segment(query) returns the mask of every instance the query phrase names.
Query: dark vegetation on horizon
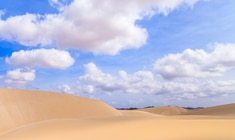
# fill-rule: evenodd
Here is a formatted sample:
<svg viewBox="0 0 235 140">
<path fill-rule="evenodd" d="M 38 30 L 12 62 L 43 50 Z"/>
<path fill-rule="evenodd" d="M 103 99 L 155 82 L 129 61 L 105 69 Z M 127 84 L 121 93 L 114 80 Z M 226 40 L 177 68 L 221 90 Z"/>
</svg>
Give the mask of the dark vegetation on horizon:
<svg viewBox="0 0 235 140">
<path fill-rule="evenodd" d="M 115 108 L 118 110 L 135 110 L 140 109 L 151 108 L 158 107 L 156 106 L 146 106 L 148 107 L 138 108 L 134 107 L 126 108 Z M 205 107 L 181 107 L 188 110 L 193 110 L 202 109 Z M 170 107 L 169 105 L 168 107 Z"/>
</svg>

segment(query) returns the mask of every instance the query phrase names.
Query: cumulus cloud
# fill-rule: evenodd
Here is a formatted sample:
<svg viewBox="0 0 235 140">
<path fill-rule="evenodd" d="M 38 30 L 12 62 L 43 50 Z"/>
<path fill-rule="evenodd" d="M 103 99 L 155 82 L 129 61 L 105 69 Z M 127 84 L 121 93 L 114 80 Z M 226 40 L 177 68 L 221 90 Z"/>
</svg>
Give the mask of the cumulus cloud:
<svg viewBox="0 0 235 140">
<path fill-rule="evenodd" d="M 231 69 L 234 69 L 235 67 L 235 44 L 227 44 L 215 43 L 214 46 L 214 51 L 208 54 L 210 55 L 209 62 L 207 62 L 207 63 L 204 69 L 205 69 L 211 72 L 225 72 Z"/>
<path fill-rule="evenodd" d="M 235 44 L 221 44 L 217 43 L 213 45 L 214 49 L 212 52 L 207 52 L 203 50 L 199 49 L 200 50 L 195 50 L 187 49 L 181 53 L 175 54 L 170 54 L 162 58 L 157 60 L 154 65 L 154 68 L 158 74 L 159 74 L 166 79 L 171 80 L 176 78 L 189 77 L 203 78 L 214 77 L 222 75 L 222 73 L 235 68 Z"/>
<path fill-rule="evenodd" d="M 120 92 L 125 93 L 153 93 L 156 87 L 157 88 L 158 87 L 156 81 L 154 81 L 154 77 L 152 73 L 148 71 L 139 71 L 133 74 L 128 74 L 124 71 L 119 71 L 119 75 L 118 76 L 114 76 L 110 74 L 102 72 L 94 63 L 90 63 L 84 66 L 86 71 L 85 75 L 80 76 L 78 81 L 79 87 L 83 90 L 80 92 L 93 93 L 95 92 L 108 93 Z"/>
<path fill-rule="evenodd" d="M 50 6 L 54 7 L 58 9 L 61 9 L 59 8 L 64 6 L 63 5 L 59 0 L 48 0 L 48 1 L 50 5 Z"/>
<path fill-rule="evenodd" d="M 36 76 L 35 75 L 35 70 L 28 68 L 22 68 L 24 69 L 17 68 L 19 69 L 12 70 L 7 72 L 6 76 L 5 77 L 5 83 L 10 84 L 26 84 L 26 83 L 34 80 Z"/>
<path fill-rule="evenodd" d="M 0 20 L 0 38 L 5 40 L 16 41 L 26 46 L 45 45 L 55 43 L 60 48 L 74 48 L 92 52 L 96 54 L 106 54 L 115 55 L 120 51 L 125 49 L 138 48 L 145 44 L 148 36 L 146 29 L 137 25 L 135 21 L 143 19 L 146 16 L 150 16 L 161 13 L 166 14 L 184 4 L 191 6 L 199 0 L 153 0 L 149 1 L 139 0 L 130 0 L 126 1 L 114 0 L 105 1 L 97 0 L 75 0 L 69 5 L 63 6 L 64 0 L 49 0 L 50 5 L 58 8 L 60 13 L 56 14 L 39 15 L 35 14 L 28 14 L 10 17 L 5 20 Z"/>
<path fill-rule="evenodd" d="M 179 82 L 179 81 L 164 82 L 163 85 L 162 92 L 166 93 L 167 94 L 163 94 L 170 100 L 178 100 L 193 99 L 200 98 L 222 96 L 226 95 L 233 94 L 235 89 L 234 84 L 235 84 L 235 80 L 202 80 L 197 80 L 195 81 L 190 81 L 192 82 L 187 81 L 183 81 Z"/>
<path fill-rule="evenodd" d="M 58 85 L 57 88 L 59 90 L 63 93 L 74 94 L 75 94 L 75 93 L 72 88 L 68 85 L 66 84 L 62 84 L 64 85 Z"/>
<path fill-rule="evenodd" d="M 97 93 L 102 93 L 110 95 L 115 94 L 146 94 L 161 95 L 166 97 L 170 100 L 176 100 L 191 99 L 211 97 L 218 96 L 222 96 L 226 94 L 232 94 L 235 89 L 235 80 L 209 80 L 195 79 L 191 80 L 187 79 L 174 81 L 164 81 L 160 80 L 156 77 L 154 75 L 151 71 L 138 71 L 134 73 L 130 74 L 124 71 L 119 71 L 117 75 L 113 75 L 108 73 L 105 73 L 100 69 L 93 63 L 85 64 L 85 74 L 79 77 L 77 83 L 77 88 L 76 90 L 79 94 L 84 93 L 94 94 Z"/>
<path fill-rule="evenodd" d="M 21 44 L 28 46 L 34 46 L 38 44 L 45 45 L 52 43 L 52 41 L 49 37 L 46 27 L 41 27 L 39 20 L 41 17 L 40 15 L 28 14 L 28 13 L 25 15 L 20 15 L 12 17 L 7 18 L 7 20 L 0 20 L 0 38 L 5 40 L 12 41 L 16 41 L 20 43 Z"/>
<path fill-rule="evenodd" d="M 5 13 L 3 10 L 0 10 L 0 20 L 1 18 Z"/>
<path fill-rule="evenodd" d="M 33 50 L 22 50 L 17 52 L 13 52 L 11 56 L 8 58 L 6 58 L 6 62 L 10 64 L 16 65 L 20 65 L 30 67 L 41 67 L 48 68 L 63 69 L 67 68 L 72 65 L 73 65 L 74 61 L 74 60 L 67 51 L 58 50 L 54 49 L 35 49 Z"/>
</svg>

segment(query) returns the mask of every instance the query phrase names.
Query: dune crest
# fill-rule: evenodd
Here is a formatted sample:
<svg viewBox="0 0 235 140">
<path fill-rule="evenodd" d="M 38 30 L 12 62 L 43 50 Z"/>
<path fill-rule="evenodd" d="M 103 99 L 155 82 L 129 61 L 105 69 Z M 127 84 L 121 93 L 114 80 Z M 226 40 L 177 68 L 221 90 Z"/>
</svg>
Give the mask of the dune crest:
<svg viewBox="0 0 235 140">
<path fill-rule="evenodd" d="M 33 91 L 20 90 L 8 89 L 0 89 L 0 132 L 6 130 L 7 130 L 23 125 L 35 122 L 52 119 L 74 118 L 101 117 L 114 116 L 121 115 L 121 113 L 115 109 L 108 105 L 100 101 L 96 100 L 88 99 L 76 96 L 51 92 Z"/>
</svg>

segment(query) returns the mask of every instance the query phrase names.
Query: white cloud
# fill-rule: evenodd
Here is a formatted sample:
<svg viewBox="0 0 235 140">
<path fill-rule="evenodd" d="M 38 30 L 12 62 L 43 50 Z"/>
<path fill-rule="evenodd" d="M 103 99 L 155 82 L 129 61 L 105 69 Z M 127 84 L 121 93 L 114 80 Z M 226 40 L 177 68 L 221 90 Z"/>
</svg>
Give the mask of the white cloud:
<svg viewBox="0 0 235 140">
<path fill-rule="evenodd" d="M 1 18 L 5 13 L 3 10 L 0 10 L 0 20 Z"/>
<path fill-rule="evenodd" d="M 133 74 L 128 74 L 124 71 L 120 71 L 118 76 L 114 76 L 110 74 L 102 72 L 94 63 L 90 63 L 86 65 L 85 66 L 86 71 L 85 75 L 80 76 L 78 82 L 80 90 L 81 90 L 80 93 L 85 93 L 83 92 L 90 93 L 98 92 L 103 93 L 113 93 L 117 92 L 128 93 L 152 93 L 157 89 L 154 89 L 159 87 L 154 79 L 154 77 L 152 73 L 148 71 L 139 71 Z"/>
<path fill-rule="evenodd" d="M 165 86 L 161 92 L 167 93 L 164 95 L 170 100 L 179 100 L 192 99 L 210 97 L 217 97 L 226 95 L 233 94 L 235 89 L 234 84 L 235 84 L 235 80 L 197 80 L 192 82 L 184 81 L 178 82 L 180 81 L 165 82 L 163 85 Z"/>
<path fill-rule="evenodd" d="M 35 70 L 28 68 L 25 68 L 21 69 L 17 69 L 10 71 L 7 72 L 5 79 L 5 83 L 10 84 L 26 84 L 26 83 L 34 80 L 36 76 L 35 75 Z"/>
<path fill-rule="evenodd" d="M 113 0 L 106 1 L 96 0 L 75 0 L 69 5 L 63 7 L 64 1 L 56 0 L 49 0 L 49 2 L 52 6 L 59 7 L 60 11 L 58 14 L 37 15 L 31 14 L 22 15 L 11 17 L 5 20 L 0 20 L 0 39 L 15 41 L 27 46 L 44 45 L 55 43 L 60 48 L 74 48 L 92 52 L 96 54 L 106 54 L 115 55 L 120 51 L 125 49 L 138 48 L 145 44 L 148 36 L 146 29 L 143 28 L 136 25 L 136 21 L 141 19 L 147 16 L 151 16 L 155 14 L 162 13 L 166 14 L 184 4 L 190 5 L 191 6 L 199 0 L 152 0 L 148 1 L 140 0 L 131 0 L 127 1 Z"/>
<path fill-rule="evenodd" d="M 64 9 L 66 5 L 67 0 L 48 0 L 50 5 L 51 6 L 59 10 L 60 11 L 64 10 Z"/>
<path fill-rule="evenodd" d="M 211 52 L 206 52 L 203 50 L 195 50 L 187 49 L 181 53 L 175 54 L 170 54 L 160 59 L 158 59 L 154 65 L 154 69 L 164 78 L 169 80 L 177 78 L 188 77 L 206 78 L 211 77 L 221 76 L 223 74 L 222 73 L 235 68 L 235 44 L 220 44 L 216 43 L 218 44 L 214 44 L 214 50 Z"/>
<path fill-rule="evenodd" d="M 52 41 L 49 37 L 49 32 L 50 30 L 45 27 L 42 27 L 39 20 L 42 16 L 38 15 L 30 14 L 27 13 L 26 15 L 22 15 L 11 17 L 9 17 L 6 21 L 4 20 L 0 20 L 0 38 L 5 40 L 12 41 L 16 41 L 20 43 L 21 44 L 28 46 L 34 46 L 38 44 L 45 45 L 52 43 Z"/>
<path fill-rule="evenodd" d="M 235 91 L 235 80 L 219 80 L 213 79 L 215 80 L 193 79 L 189 79 L 170 81 L 161 81 L 154 76 L 152 72 L 148 71 L 138 71 L 134 73 L 129 74 L 124 71 L 119 71 L 119 74 L 116 76 L 111 74 L 105 73 L 101 70 L 93 63 L 88 63 L 90 64 L 85 65 L 85 74 L 79 77 L 77 84 L 78 84 L 76 90 L 79 94 L 86 93 L 102 93 L 110 95 L 115 94 L 148 94 L 161 95 L 166 97 L 170 100 L 176 100 L 191 99 L 211 97 L 218 96 L 222 96 L 225 94 L 233 94 L 233 91 Z"/>
<path fill-rule="evenodd" d="M 13 52 L 11 56 L 8 58 L 6 58 L 6 62 L 10 64 L 26 66 L 31 67 L 35 67 L 35 66 L 47 68 L 64 69 L 74 64 L 74 60 L 70 55 L 68 52 L 60 50 L 52 49 L 36 49 L 34 50 L 25 50 L 27 51 L 22 50 L 17 52 Z"/>
<path fill-rule="evenodd" d="M 75 93 L 72 88 L 68 85 L 66 84 L 62 84 L 64 85 L 58 85 L 57 88 L 58 89 L 63 93 L 74 94 L 75 94 Z"/>
<path fill-rule="evenodd" d="M 223 44 L 217 43 L 215 44 L 214 45 L 214 51 L 211 53 L 209 53 L 210 57 L 206 65 L 205 69 L 212 72 L 224 72 L 228 70 L 233 69 L 235 68 L 235 44 Z"/>
</svg>

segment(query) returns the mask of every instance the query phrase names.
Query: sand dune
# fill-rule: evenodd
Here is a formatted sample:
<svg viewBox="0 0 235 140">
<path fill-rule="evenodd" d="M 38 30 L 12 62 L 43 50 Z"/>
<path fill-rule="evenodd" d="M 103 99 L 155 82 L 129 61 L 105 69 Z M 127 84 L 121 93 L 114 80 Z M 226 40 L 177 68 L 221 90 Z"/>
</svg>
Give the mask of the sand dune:
<svg viewBox="0 0 235 140">
<path fill-rule="evenodd" d="M 187 111 L 187 110 L 181 107 L 175 106 L 164 106 L 160 107 L 156 107 L 150 108 L 139 109 L 139 110 L 151 113 L 162 115 L 178 115 L 184 113 L 188 112 Z"/>
<path fill-rule="evenodd" d="M 155 114 L 162 115 L 196 115 L 203 115 L 220 116 L 235 116 L 235 103 L 233 104 L 229 104 L 216 106 L 205 108 L 192 110 L 188 110 L 181 107 L 175 106 L 163 106 L 159 107 L 147 108 L 140 109 L 138 110 L 143 111 Z"/>
<path fill-rule="evenodd" d="M 49 92 L 15 90 L 9 89 L 0 89 L 0 140 L 79 140 L 77 139 L 85 140 L 235 140 L 235 116 L 233 112 L 234 108 L 234 104 L 212 107 L 192 112 L 179 107 L 158 107 L 140 110 L 125 110 L 119 111 L 111 107 L 100 101 L 67 95 Z M 188 114 L 186 115 L 179 115 L 181 114 Z"/>
<path fill-rule="evenodd" d="M 18 90 L 8 89 L 0 89 L 0 131 L 11 129 L 18 126 L 34 122 L 51 119 L 66 118 L 74 118 L 89 117 L 110 116 L 121 115 L 121 113 L 104 103 L 100 101 L 96 100 L 87 99 L 64 94 L 60 94 L 51 92 L 31 91 Z"/>
<path fill-rule="evenodd" d="M 224 116 L 235 116 L 235 102 L 234 104 L 230 104 L 215 106 L 201 109 L 195 110 L 191 110 L 187 112 L 186 112 L 183 114 L 190 115 L 209 115 Z"/>
</svg>

